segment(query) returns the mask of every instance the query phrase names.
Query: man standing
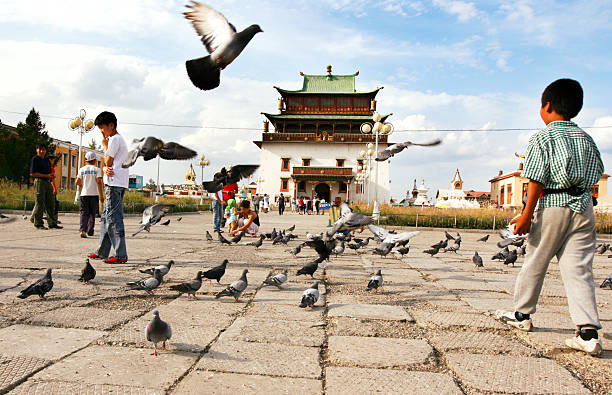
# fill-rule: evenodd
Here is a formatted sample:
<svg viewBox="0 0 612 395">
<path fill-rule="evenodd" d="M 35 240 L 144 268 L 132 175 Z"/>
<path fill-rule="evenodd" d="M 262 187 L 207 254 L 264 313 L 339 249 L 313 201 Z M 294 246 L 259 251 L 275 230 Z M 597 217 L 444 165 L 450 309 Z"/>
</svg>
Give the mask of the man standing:
<svg viewBox="0 0 612 395">
<path fill-rule="evenodd" d="M 104 259 L 107 264 L 126 263 L 128 259 L 126 245 L 123 218 L 123 205 L 122 200 L 129 183 L 129 169 L 121 167 L 127 157 L 128 151 L 127 145 L 123 137 L 117 133 L 117 118 L 112 112 L 104 111 L 97 116 L 94 122 L 101 132 L 103 136 L 102 144 L 105 152 L 103 174 L 103 178 L 105 186 L 105 204 L 101 219 L 100 241 L 97 250 L 88 257 L 95 259 Z M 115 255 L 109 258 L 111 245 L 115 251 Z"/>
<path fill-rule="evenodd" d="M 86 165 L 79 169 L 78 175 L 75 183 L 80 190 L 80 237 L 85 238 L 88 236 L 93 236 L 95 224 L 95 217 L 98 212 L 98 203 L 99 199 L 104 203 L 103 183 L 101 171 L 95 164 L 97 158 L 95 152 L 89 151 L 85 156 Z"/>
<path fill-rule="evenodd" d="M 279 198 L 278 199 L 278 205 L 279 215 L 283 215 L 283 213 L 285 209 L 285 198 L 283 194 L 281 193 Z"/>
<path fill-rule="evenodd" d="M 34 220 L 34 224 L 37 229 L 47 230 L 43 223 L 43 212 L 46 212 L 47 217 L 48 227 L 52 229 L 62 229 L 62 227 L 57 225 L 55 213 L 55 199 L 53 194 L 52 185 L 55 177 L 51 169 L 51 163 L 49 159 L 45 157 L 46 151 L 46 144 L 38 144 L 36 151 L 36 155 L 31 159 L 30 166 L 30 176 L 34 178 L 34 185 L 36 198 L 35 205 L 33 212 Z"/>
<path fill-rule="evenodd" d="M 217 232 L 221 230 L 221 226 L 223 217 L 223 213 L 224 209 L 223 207 L 225 203 L 223 199 L 223 192 L 220 190 L 214 193 L 212 201 L 213 223 L 213 232 Z"/>
</svg>

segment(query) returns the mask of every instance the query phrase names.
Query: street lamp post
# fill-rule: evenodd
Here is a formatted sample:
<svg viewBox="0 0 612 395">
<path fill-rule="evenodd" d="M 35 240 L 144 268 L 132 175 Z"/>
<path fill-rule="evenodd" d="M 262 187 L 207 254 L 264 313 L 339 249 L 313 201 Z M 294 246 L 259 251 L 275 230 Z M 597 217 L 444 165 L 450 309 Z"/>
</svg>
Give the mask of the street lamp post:
<svg viewBox="0 0 612 395">
<path fill-rule="evenodd" d="M 264 182 L 265 180 L 260 176 L 258 176 L 256 180 L 257 184 L 257 192 L 256 192 L 259 196 L 260 192 L 260 183 Z"/>
<path fill-rule="evenodd" d="M 69 127 L 72 131 L 76 131 L 80 135 L 78 157 L 77 174 L 81 166 L 82 144 L 82 139 L 84 134 L 88 132 L 94 128 L 94 121 L 90 119 L 85 121 L 86 113 L 85 109 L 81 109 L 78 116 L 73 119 L 69 121 Z M 78 188 L 75 186 L 76 190 L 75 197 L 75 203 L 77 203 L 79 196 Z"/>
<path fill-rule="evenodd" d="M 374 152 L 378 157 L 378 145 L 379 135 L 390 135 L 393 131 L 393 124 L 382 121 L 382 116 L 378 113 L 374 113 L 373 117 L 372 117 L 374 124 L 368 123 L 363 123 L 360 128 L 360 131 L 364 134 L 368 134 L 373 133 L 375 136 L 375 145 Z M 377 203 L 378 195 L 378 176 L 379 172 L 378 170 L 379 166 L 378 161 L 376 161 L 375 188 L 375 200 Z"/>
<path fill-rule="evenodd" d="M 366 192 L 368 207 L 370 203 L 370 197 L 371 183 L 370 185 L 371 177 L 371 160 L 374 152 L 372 143 L 368 143 L 366 146 L 367 150 L 363 150 L 359 153 L 362 159 L 366 160 L 366 163 L 362 166 L 365 173 L 364 176 Z"/>
<path fill-rule="evenodd" d="M 203 168 L 210 165 L 210 161 L 205 159 L 205 155 L 202 155 L 200 159 L 199 166 L 200 164 L 201 170 L 201 182 L 202 190 L 201 194 L 200 205 L 204 204 L 203 203 L 204 188 L 203 187 Z"/>
</svg>

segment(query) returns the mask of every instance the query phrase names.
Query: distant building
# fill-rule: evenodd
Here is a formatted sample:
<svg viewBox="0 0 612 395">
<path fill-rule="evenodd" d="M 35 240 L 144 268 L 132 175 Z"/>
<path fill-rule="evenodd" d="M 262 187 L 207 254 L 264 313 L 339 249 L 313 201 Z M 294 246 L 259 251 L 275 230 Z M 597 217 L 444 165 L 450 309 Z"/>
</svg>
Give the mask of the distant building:
<svg viewBox="0 0 612 395">
<path fill-rule="evenodd" d="M 489 192 L 483 191 L 465 190 L 464 192 L 466 196 L 466 199 L 471 200 L 476 200 L 480 205 L 482 207 L 490 205 L 490 201 L 491 193 Z"/>
<path fill-rule="evenodd" d="M 427 194 L 429 190 L 425 185 L 423 180 L 422 179 L 421 185 L 417 188 L 416 193 L 417 191 L 416 197 L 412 203 L 413 206 L 425 207 L 429 207 L 433 205 L 429 199 Z M 415 185 L 416 187 L 416 182 Z"/>
<path fill-rule="evenodd" d="M 450 189 L 439 189 L 436 195 L 436 202 L 435 207 L 442 208 L 480 208 L 480 203 L 475 199 L 469 199 L 466 193 L 462 190 L 463 186 L 463 181 L 460 174 L 459 169 L 457 169 L 453 178 L 450 183 Z"/>
<path fill-rule="evenodd" d="M 133 174 L 129 174 L 129 183 L 128 188 L 131 189 L 142 189 L 144 185 L 143 180 L 143 176 Z"/>
<path fill-rule="evenodd" d="M 491 191 L 490 200 L 492 205 L 499 208 L 522 208 L 522 202 L 527 190 L 528 179 L 520 176 L 524 165 L 520 162 L 518 170 L 513 172 L 504 174 L 502 170 L 500 170 L 498 176 L 490 180 L 491 186 Z"/>
<path fill-rule="evenodd" d="M 55 166 L 56 175 L 55 180 L 56 187 L 60 189 L 67 189 L 74 190 L 76 179 L 78 172 L 78 155 L 79 149 L 78 144 L 74 144 L 70 142 L 57 139 L 53 139 L 53 143 L 56 147 L 55 152 L 56 157 L 59 157 L 59 160 Z M 95 165 L 102 170 L 104 154 L 101 150 L 95 150 L 85 146 L 83 146 L 81 152 L 81 160 L 80 165 L 85 167 L 85 157 L 86 153 L 91 151 L 95 153 L 97 157 Z"/>
</svg>

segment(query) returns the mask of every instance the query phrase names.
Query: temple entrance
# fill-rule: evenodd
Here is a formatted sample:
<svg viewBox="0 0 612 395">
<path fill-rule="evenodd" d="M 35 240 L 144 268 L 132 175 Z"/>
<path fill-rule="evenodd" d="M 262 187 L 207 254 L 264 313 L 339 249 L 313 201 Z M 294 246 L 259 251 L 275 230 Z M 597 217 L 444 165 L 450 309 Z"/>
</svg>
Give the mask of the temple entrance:
<svg viewBox="0 0 612 395">
<path fill-rule="evenodd" d="M 325 199 L 326 203 L 330 203 L 330 188 L 328 184 L 324 183 L 321 183 L 317 184 L 314 190 L 316 196 L 317 196 L 321 199 Z"/>
</svg>

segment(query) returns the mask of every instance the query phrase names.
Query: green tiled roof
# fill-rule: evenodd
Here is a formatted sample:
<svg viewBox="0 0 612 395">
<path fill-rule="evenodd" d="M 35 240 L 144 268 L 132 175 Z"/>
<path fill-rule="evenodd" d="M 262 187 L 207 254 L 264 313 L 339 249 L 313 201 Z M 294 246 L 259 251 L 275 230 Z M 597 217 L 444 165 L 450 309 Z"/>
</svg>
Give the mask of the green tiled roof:
<svg viewBox="0 0 612 395">
<path fill-rule="evenodd" d="M 322 75 L 303 75 L 303 85 L 301 90 L 286 90 L 278 87 L 274 87 L 282 94 L 284 93 L 295 94 L 309 93 L 328 94 L 365 94 L 378 92 L 379 88 L 369 91 L 355 91 L 355 78 L 357 73 L 353 74 L 347 75 L 336 75 L 332 74 Z"/>
<path fill-rule="evenodd" d="M 312 120 L 314 121 L 319 120 L 356 121 L 362 122 L 367 121 L 373 122 L 371 115 L 345 114 L 271 114 L 262 112 L 262 114 L 272 121 L 277 120 L 277 121 L 290 120 Z M 391 114 L 381 116 L 383 121 Z"/>
</svg>

